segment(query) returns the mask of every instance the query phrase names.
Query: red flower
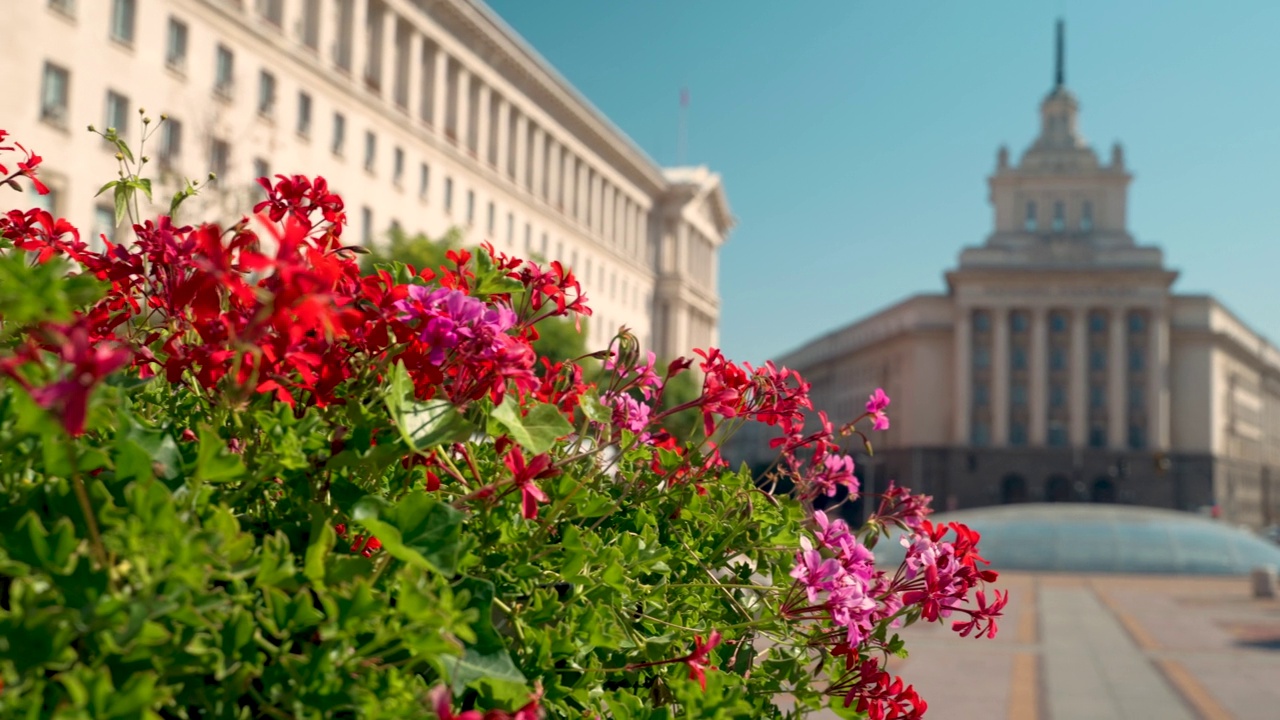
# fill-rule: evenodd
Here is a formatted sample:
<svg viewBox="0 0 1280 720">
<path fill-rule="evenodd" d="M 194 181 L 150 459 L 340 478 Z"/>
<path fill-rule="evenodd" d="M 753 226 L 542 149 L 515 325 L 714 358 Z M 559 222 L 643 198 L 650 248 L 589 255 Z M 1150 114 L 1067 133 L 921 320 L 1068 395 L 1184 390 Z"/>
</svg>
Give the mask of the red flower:
<svg viewBox="0 0 1280 720">
<path fill-rule="evenodd" d="M 550 455 L 544 454 L 536 456 L 527 465 L 520 447 L 513 447 L 509 453 L 504 457 L 504 461 L 513 474 L 513 483 L 520 489 L 522 496 L 522 513 L 524 518 L 531 519 L 536 518 L 538 502 L 547 502 L 549 498 L 533 481 L 558 475 L 559 471 L 553 468 Z"/>
<path fill-rule="evenodd" d="M 50 342 L 57 345 L 60 358 L 67 367 L 65 378 L 41 388 L 27 388 L 32 397 L 40 406 L 57 414 L 67 432 L 74 437 L 83 434 L 89 397 L 94 386 L 108 375 L 128 363 L 132 356 L 131 352 L 114 344 L 91 342 L 88 330 L 80 324 L 67 330 L 51 328 Z M 21 383 L 27 385 L 14 374 L 10 363 L 4 370 Z"/>
<path fill-rule="evenodd" d="M 681 660 L 689 667 L 689 679 L 698 681 L 701 688 L 705 691 L 706 687 L 705 670 L 709 668 L 715 670 L 709 664 L 709 653 L 721 642 L 721 633 L 713 630 L 705 643 L 700 635 L 695 635 L 695 650 L 690 654 Z"/>
</svg>

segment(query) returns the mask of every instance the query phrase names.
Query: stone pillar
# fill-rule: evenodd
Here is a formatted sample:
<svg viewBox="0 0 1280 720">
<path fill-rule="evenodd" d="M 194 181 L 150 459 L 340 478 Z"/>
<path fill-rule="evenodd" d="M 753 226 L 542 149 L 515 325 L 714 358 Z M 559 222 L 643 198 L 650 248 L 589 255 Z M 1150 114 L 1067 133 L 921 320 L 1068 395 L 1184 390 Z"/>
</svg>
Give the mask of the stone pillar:
<svg viewBox="0 0 1280 720">
<path fill-rule="evenodd" d="M 602 177 L 600 181 L 601 209 L 600 215 L 601 235 L 607 245 L 616 248 L 615 239 L 613 235 L 614 197 L 612 185 Z"/>
<path fill-rule="evenodd" d="M 398 21 L 397 16 L 389 5 L 384 4 L 382 15 L 382 44 L 380 60 L 380 73 L 381 95 L 387 102 L 394 102 L 397 83 L 396 66 L 397 33 Z"/>
<path fill-rule="evenodd" d="M 544 140 L 547 146 L 546 157 L 547 169 L 546 201 L 553 206 L 557 200 L 561 179 L 562 164 L 560 159 L 561 147 L 550 134 L 544 133 Z"/>
<path fill-rule="evenodd" d="M 365 79 L 368 67 L 369 0 L 352 0 L 353 5 L 353 17 L 351 30 L 352 36 L 351 74 L 360 90 L 367 87 Z"/>
<path fill-rule="evenodd" d="M 495 168 L 501 175 L 510 177 L 512 173 L 509 161 L 510 153 L 510 117 L 513 107 L 500 95 L 494 99 L 498 104 L 497 153 Z"/>
<path fill-rule="evenodd" d="M 1108 413 L 1108 445 L 1114 449 L 1121 449 L 1126 446 L 1127 432 L 1127 399 L 1125 395 L 1127 368 L 1126 308 L 1118 308 L 1111 311 L 1108 327 L 1108 391 L 1107 395 Z"/>
<path fill-rule="evenodd" d="M 515 165 L 515 181 L 517 186 L 528 189 L 529 185 L 527 184 L 528 176 L 528 117 L 522 113 L 517 116 L 515 126 L 515 148 L 516 152 Z"/>
<path fill-rule="evenodd" d="M 1170 359 L 1169 338 L 1170 317 L 1166 301 L 1151 310 L 1149 349 L 1148 427 L 1149 445 L 1153 450 L 1164 450 L 1170 447 L 1170 412 L 1168 380 Z"/>
<path fill-rule="evenodd" d="M 408 35 L 408 53 L 406 65 L 407 78 L 406 83 L 406 98 L 405 107 L 411 118 L 416 121 L 424 119 L 425 115 L 423 68 L 423 35 L 410 23 Z"/>
<path fill-rule="evenodd" d="M 1009 395 L 1010 377 L 1010 364 L 1009 313 L 1007 308 L 995 307 L 990 310 L 993 334 L 992 361 L 992 381 L 991 394 L 993 424 L 992 431 L 992 447 L 1004 447 L 1008 445 L 1010 399 Z"/>
<path fill-rule="evenodd" d="M 1088 445 L 1088 399 L 1087 376 L 1088 360 L 1087 337 L 1087 308 L 1080 307 L 1074 309 L 1070 318 L 1069 383 L 1068 390 L 1069 431 L 1070 441 L 1073 447 L 1084 447 Z"/>
<path fill-rule="evenodd" d="M 955 320 L 954 351 L 953 365 L 955 372 L 955 405 L 953 409 L 953 443 L 958 446 L 968 446 L 971 441 L 972 375 L 972 315 L 973 309 L 959 304 Z"/>
<path fill-rule="evenodd" d="M 589 195 L 587 191 L 588 168 L 586 163 L 579 161 L 576 166 L 575 181 L 575 202 L 574 206 L 576 210 L 575 219 L 582 225 L 586 226 L 587 210 L 587 199 Z"/>
<path fill-rule="evenodd" d="M 1048 326 L 1047 309 L 1038 307 L 1031 307 L 1030 341 L 1029 406 L 1030 417 L 1029 430 L 1030 434 L 1029 441 L 1030 446 L 1044 446 L 1048 444 L 1047 434 Z"/>
<path fill-rule="evenodd" d="M 545 155 L 547 137 L 545 132 L 534 124 L 533 129 L 532 162 L 532 180 L 530 189 L 533 195 L 540 199 L 546 196 L 546 161 Z"/>
<path fill-rule="evenodd" d="M 469 129 L 470 123 L 470 96 L 471 76 L 466 67 L 459 63 L 455 96 L 456 107 L 455 120 L 455 125 L 458 147 L 465 152 L 470 151 L 472 147 Z"/>
<path fill-rule="evenodd" d="M 488 163 L 490 144 L 491 97 L 492 93 L 491 88 L 481 79 L 477 77 L 478 89 L 477 118 L 476 129 L 476 152 L 478 161 L 483 165 Z"/>
<path fill-rule="evenodd" d="M 437 133 L 443 137 L 447 120 L 447 94 L 448 56 L 437 42 L 433 54 L 432 107 L 431 124 Z"/>
<path fill-rule="evenodd" d="M 316 51 L 320 61 L 320 69 L 323 71 L 337 65 L 338 35 L 338 29 L 340 21 L 339 9 L 332 0 L 322 0 L 316 20 L 318 30 Z"/>
</svg>

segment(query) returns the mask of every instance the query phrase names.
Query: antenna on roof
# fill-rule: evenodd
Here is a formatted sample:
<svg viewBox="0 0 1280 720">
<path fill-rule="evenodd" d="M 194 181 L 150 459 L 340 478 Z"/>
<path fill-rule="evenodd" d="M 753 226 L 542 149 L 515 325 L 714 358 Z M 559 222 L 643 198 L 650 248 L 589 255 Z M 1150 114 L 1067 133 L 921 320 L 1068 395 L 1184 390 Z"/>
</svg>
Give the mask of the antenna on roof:
<svg viewBox="0 0 1280 720">
<path fill-rule="evenodd" d="M 1055 76 L 1055 88 L 1060 88 L 1064 86 L 1065 80 L 1065 65 L 1064 58 L 1065 52 L 1064 31 L 1064 20 L 1058 19 L 1056 26 L 1056 53 Z"/>
<path fill-rule="evenodd" d="M 689 103 L 689 92 L 687 88 L 682 87 L 680 93 L 680 107 L 678 131 L 677 154 L 677 166 L 684 166 L 686 162 L 687 146 L 687 114 Z"/>
</svg>

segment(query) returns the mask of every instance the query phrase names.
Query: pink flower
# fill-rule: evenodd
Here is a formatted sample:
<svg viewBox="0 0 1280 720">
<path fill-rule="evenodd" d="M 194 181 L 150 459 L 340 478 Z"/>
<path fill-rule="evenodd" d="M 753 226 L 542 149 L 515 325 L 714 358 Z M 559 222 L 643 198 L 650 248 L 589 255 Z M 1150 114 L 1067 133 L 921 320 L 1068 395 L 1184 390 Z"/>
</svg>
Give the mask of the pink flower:
<svg viewBox="0 0 1280 720">
<path fill-rule="evenodd" d="M 704 691 L 706 690 L 705 669 L 716 669 L 709 665 L 709 653 L 721 642 L 721 633 L 713 630 L 705 643 L 700 635 L 695 635 L 695 648 L 693 652 L 682 660 L 689 668 L 689 679 L 698 681 Z"/>
<path fill-rule="evenodd" d="M 869 396 L 869 399 L 866 405 L 866 411 L 871 417 L 873 424 L 873 428 L 878 431 L 888 430 L 889 426 L 889 421 L 884 411 L 886 407 L 890 404 L 890 399 L 885 393 L 882 388 L 877 388 L 873 394 Z"/>
</svg>

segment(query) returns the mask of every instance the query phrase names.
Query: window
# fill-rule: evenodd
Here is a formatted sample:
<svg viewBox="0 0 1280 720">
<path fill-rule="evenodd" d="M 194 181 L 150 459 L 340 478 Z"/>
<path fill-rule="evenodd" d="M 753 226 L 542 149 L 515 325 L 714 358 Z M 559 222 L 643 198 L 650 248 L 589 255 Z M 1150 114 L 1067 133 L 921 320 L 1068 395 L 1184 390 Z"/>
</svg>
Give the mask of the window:
<svg viewBox="0 0 1280 720">
<path fill-rule="evenodd" d="M 974 383 L 973 389 L 974 393 L 974 405 L 978 407 L 986 407 L 989 403 L 989 386 L 986 382 L 980 381 Z"/>
<path fill-rule="evenodd" d="M 1128 444 L 1131 449 L 1139 450 L 1145 448 L 1145 429 L 1142 425 L 1135 423 L 1131 423 L 1128 429 Z"/>
<path fill-rule="evenodd" d="M 973 329 L 977 332 L 988 332 L 990 329 L 990 314 L 986 311 L 973 311 L 972 319 Z"/>
<path fill-rule="evenodd" d="M 1129 331 L 1132 333 L 1143 333 L 1146 329 L 1146 316 L 1140 311 L 1131 311 L 1128 316 Z"/>
<path fill-rule="evenodd" d="M 113 40 L 132 45 L 134 38 L 135 12 L 135 0 L 113 0 L 111 20 L 111 28 L 110 35 Z"/>
<path fill-rule="evenodd" d="M 422 163 L 420 167 L 419 197 L 424 200 L 428 197 L 430 174 L 430 169 L 427 163 Z"/>
<path fill-rule="evenodd" d="M 105 124 L 108 129 L 114 129 L 119 136 L 126 136 L 128 128 L 128 98 L 118 93 L 109 90 L 107 94 L 105 113 Z"/>
<path fill-rule="evenodd" d="M 180 71 L 185 71 L 188 47 L 188 25 L 171 16 L 168 22 L 166 52 L 166 64 L 169 68 Z"/>
<path fill-rule="evenodd" d="M 451 178 L 446 177 L 444 189 L 444 206 L 447 213 L 452 211 L 453 187 L 453 182 Z"/>
<path fill-rule="evenodd" d="M 68 114 L 69 80 L 69 74 L 67 70 L 47 62 L 44 67 L 41 97 L 41 119 L 59 126 L 65 126 Z"/>
<path fill-rule="evenodd" d="M 229 165 L 230 155 L 230 146 L 226 141 L 216 138 L 211 139 L 210 160 L 210 170 L 216 177 L 221 178 L 227 174 Z"/>
<path fill-rule="evenodd" d="M 1145 367 L 1145 350 L 1142 348 L 1131 348 L 1129 354 L 1129 370 L 1132 372 L 1141 372 Z"/>
<path fill-rule="evenodd" d="M 1090 387 L 1090 407 L 1097 409 L 1105 408 L 1106 404 L 1106 386 L 1099 384 L 1092 384 Z"/>
<path fill-rule="evenodd" d="M 1028 314 L 1023 311 L 1015 311 L 1010 314 L 1010 328 L 1013 333 L 1023 333 L 1027 332 L 1029 324 Z"/>
<path fill-rule="evenodd" d="M 363 206 L 361 210 L 361 232 L 362 244 L 368 246 L 372 244 L 373 232 L 373 224 L 372 209 L 367 206 Z"/>
<path fill-rule="evenodd" d="M 1048 435 L 1047 442 L 1050 447 L 1064 447 L 1068 445 L 1067 428 L 1061 423 L 1050 423 L 1048 427 Z"/>
<path fill-rule="evenodd" d="M 1080 228 L 1083 231 L 1091 231 L 1093 228 L 1093 211 L 1091 202 L 1084 201 L 1081 209 Z"/>
<path fill-rule="evenodd" d="M 489 202 L 487 208 L 487 222 L 486 226 L 488 235 L 492 236 L 495 232 L 496 226 L 496 210 L 493 202 Z"/>
<path fill-rule="evenodd" d="M 1129 407 L 1135 409 L 1142 409 L 1145 405 L 1145 395 L 1144 388 L 1140 385 L 1130 385 L 1128 391 Z"/>
<path fill-rule="evenodd" d="M 333 119 L 333 134 L 331 148 L 333 154 L 341 156 L 344 152 L 345 140 L 345 117 L 340 113 L 335 113 Z"/>
<path fill-rule="evenodd" d="M 281 27 L 283 23 L 283 5 L 282 0 L 257 0 L 257 11 L 261 17 L 277 27 Z"/>
<path fill-rule="evenodd" d="M 977 347 L 973 349 L 973 366 L 976 368 L 986 368 L 990 366 L 990 353 L 988 347 Z"/>
<path fill-rule="evenodd" d="M 393 155 L 393 182 L 398 187 L 401 185 L 404 172 L 405 154 L 402 147 L 395 147 Z"/>
<path fill-rule="evenodd" d="M 1090 425 L 1089 436 L 1089 446 L 1095 448 L 1102 448 L 1106 446 L 1107 442 L 1105 425 L 1097 423 Z"/>
<path fill-rule="evenodd" d="M 1062 347 L 1052 347 L 1050 350 L 1050 369 L 1056 371 L 1065 370 L 1067 365 L 1067 353 Z"/>
<path fill-rule="evenodd" d="M 1023 370 L 1027 369 L 1027 353 L 1025 349 L 1021 347 L 1013 347 L 1011 353 L 1011 370 Z"/>
<path fill-rule="evenodd" d="M 1066 332 L 1068 325 L 1067 316 L 1065 312 L 1055 311 L 1050 313 L 1049 319 L 1050 323 L 1050 331 L 1053 333 L 1061 333 Z"/>
<path fill-rule="evenodd" d="M 549 246 L 549 239 L 547 233 L 543 232 L 541 236 L 540 247 L 541 248 L 540 253 L 545 259 Z"/>
<path fill-rule="evenodd" d="M 302 41 L 305 46 L 314 50 L 318 49 L 319 44 L 320 0 L 306 0 L 302 28 Z"/>
<path fill-rule="evenodd" d="M 116 227 L 114 211 L 111 206 L 99 205 L 94 208 L 94 220 L 93 233 L 88 244 L 97 247 L 101 237 L 105 236 L 107 240 L 114 242 L 115 231 Z"/>
<path fill-rule="evenodd" d="M 234 55 L 230 49 L 221 44 L 216 47 L 215 70 L 215 93 L 221 97 L 228 98 L 232 95 L 234 84 Z"/>
<path fill-rule="evenodd" d="M 990 431 L 988 425 L 982 421 L 974 421 L 971 427 L 971 445 L 979 447 L 987 446 L 990 441 Z"/>
<path fill-rule="evenodd" d="M 475 195 L 473 190 L 467 190 L 466 211 L 466 221 L 468 225 L 474 225 L 475 201 Z"/>
<path fill-rule="evenodd" d="M 299 92 L 298 107 L 297 133 L 304 137 L 309 137 L 311 130 L 312 102 L 311 96 L 305 92 Z"/>
<path fill-rule="evenodd" d="M 265 178 L 270 179 L 271 174 L 268 162 L 262 158 L 255 158 L 253 162 L 253 176 L 255 179 L 260 178 Z"/>
<path fill-rule="evenodd" d="M 263 69 L 260 74 L 257 109 L 259 114 L 266 117 L 270 117 L 274 114 L 274 109 L 276 90 L 276 81 L 273 74 Z"/>
<path fill-rule="evenodd" d="M 530 223 L 526 223 L 524 227 L 524 245 L 526 253 L 532 253 L 532 231 Z"/>
<path fill-rule="evenodd" d="M 1018 421 L 1010 422 L 1009 437 L 1009 443 L 1013 446 L 1025 446 L 1028 442 L 1028 432 L 1025 423 Z"/>
<path fill-rule="evenodd" d="M 374 172 L 376 157 L 376 147 L 377 143 L 376 136 L 372 131 L 366 131 L 365 135 L 364 152 L 364 169 L 369 172 Z"/>
<path fill-rule="evenodd" d="M 1014 406 L 1027 406 L 1027 388 L 1025 384 L 1021 383 L 1015 383 L 1011 385 L 1011 401 Z"/>
<path fill-rule="evenodd" d="M 75 11 L 75 0 L 49 0 L 48 4 L 50 8 L 58 11 L 68 16 L 74 17 Z"/>
<path fill-rule="evenodd" d="M 514 214 L 509 212 L 507 215 L 507 232 L 506 234 L 508 247 L 514 244 Z"/>
<path fill-rule="evenodd" d="M 1105 313 L 1100 311 L 1094 311 L 1089 314 L 1089 331 L 1095 333 L 1101 333 L 1107 331 L 1107 318 Z"/>
<path fill-rule="evenodd" d="M 181 154 L 182 138 L 182 122 L 170 117 L 163 121 L 160 127 L 160 139 L 158 157 L 161 168 L 172 168 Z"/>
<path fill-rule="evenodd" d="M 1061 232 L 1065 230 L 1065 206 L 1063 202 L 1058 201 L 1054 203 L 1054 211 L 1052 223 L 1052 228 L 1054 232 Z"/>
<path fill-rule="evenodd" d="M 1036 205 L 1035 201 L 1029 201 L 1026 206 L 1026 213 L 1024 223 L 1024 229 L 1029 232 L 1033 232 L 1037 230 Z"/>
<path fill-rule="evenodd" d="M 1090 354 L 1090 369 L 1097 371 L 1105 370 L 1107 365 L 1106 360 L 1106 354 L 1105 350 L 1099 349 L 1093 349 Z"/>
<path fill-rule="evenodd" d="M 1050 384 L 1049 393 L 1050 406 L 1054 408 L 1061 408 L 1066 406 L 1066 387 L 1060 383 Z"/>
</svg>

